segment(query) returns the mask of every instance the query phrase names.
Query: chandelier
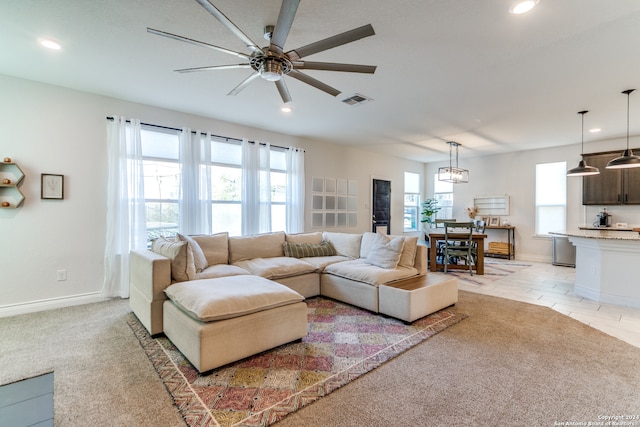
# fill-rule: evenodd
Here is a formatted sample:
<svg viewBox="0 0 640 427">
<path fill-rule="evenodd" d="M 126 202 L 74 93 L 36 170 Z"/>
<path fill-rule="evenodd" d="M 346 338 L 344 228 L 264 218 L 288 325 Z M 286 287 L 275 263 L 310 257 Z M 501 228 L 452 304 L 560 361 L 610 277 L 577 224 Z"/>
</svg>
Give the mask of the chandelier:
<svg viewBox="0 0 640 427">
<path fill-rule="evenodd" d="M 458 167 L 458 147 L 462 145 L 453 141 L 448 141 L 450 158 L 449 167 L 440 167 L 438 170 L 438 180 L 453 183 L 469 183 L 469 171 Z M 453 149 L 455 146 L 455 167 L 453 164 Z"/>
</svg>

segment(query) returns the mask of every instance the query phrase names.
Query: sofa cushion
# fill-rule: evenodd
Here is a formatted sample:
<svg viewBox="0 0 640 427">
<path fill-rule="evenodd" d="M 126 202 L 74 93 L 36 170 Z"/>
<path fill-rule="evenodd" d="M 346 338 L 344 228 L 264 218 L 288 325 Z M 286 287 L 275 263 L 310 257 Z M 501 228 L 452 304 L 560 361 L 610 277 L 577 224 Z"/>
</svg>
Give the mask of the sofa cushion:
<svg viewBox="0 0 640 427">
<path fill-rule="evenodd" d="M 285 241 L 285 232 L 278 232 L 247 236 L 235 236 L 229 237 L 229 261 L 232 265 L 239 261 L 250 260 L 256 258 L 261 258 L 280 257 L 284 256 L 283 245 Z"/>
<path fill-rule="evenodd" d="M 285 286 L 257 276 L 245 275 L 176 283 L 166 288 L 165 293 L 175 304 L 196 319 L 205 322 L 228 319 L 303 301 L 304 297 Z"/>
<path fill-rule="evenodd" d="M 196 274 L 196 279 L 203 279 L 223 277 L 233 276 L 240 275 L 248 275 L 252 273 L 237 266 L 226 264 L 217 264 L 208 267 L 201 272 Z"/>
<path fill-rule="evenodd" d="M 228 248 L 228 232 L 223 232 L 210 235 L 199 235 L 191 236 L 199 245 L 203 252 L 207 261 L 208 266 L 219 264 L 228 264 L 229 251 Z"/>
<path fill-rule="evenodd" d="M 398 265 L 406 267 L 415 267 L 415 259 L 417 251 L 418 237 L 416 236 L 395 236 L 393 235 L 389 237 L 404 237 L 404 244 Z M 367 258 L 371 246 L 379 233 L 367 232 L 363 233 L 360 254 L 360 258 Z"/>
<path fill-rule="evenodd" d="M 301 275 L 315 271 L 315 267 L 310 264 L 298 259 L 289 257 L 273 257 L 269 258 L 258 258 L 240 261 L 234 264 L 236 266 L 248 271 L 252 274 L 260 276 L 269 279 L 275 279 Z"/>
<path fill-rule="evenodd" d="M 323 234 L 324 240 L 330 242 L 338 254 L 352 258 L 359 258 L 360 250 L 362 234 L 339 233 L 331 232 L 324 232 Z"/>
<path fill-rule="evenodd" d="M 318 244 L 322 242 L 323 237 L 322 232 L 314 232 L 312 233 L 286 234 L 285 239 L 286 242 L 298 244 L 299 243 Z"/>
<path fill-rule="evenodd" d="M 373 285 L 379 285 L 411 277 L 418 275 L 418 271 L 414 268 L 398 267 L 394 269 L 384 269 L 370 264 L 364 259 L 357 259 L 328 265 L 325 269 L 326 273 L 352 280 L 367 283 Z"/>
<path fill-rule="evenodd" d="M 392 238 L 383 234 L 377 233 L 374 241 L 370 249 L 366 259 L 368 263 L 386 269 L 395 269 L 397 266 L 401 255 L 404 242 L 404 238 L 400 237 Z"/>
<path fill-rule="evenodd" d="M 297 258 L 331 256 L 336 255 L 336 252 L 332 245 L 328 242 L 324 242 L 316 244 L 302 243 L 291 243 L 285 242 L 283 247 L 285 256 Z"/>
<path fill-rule="evenodd" d="M 192 253 L 189 255 L 188 253 L 188 258 L 193 258 L 196 273 L 198 273 L 205 269 L 208 265 L 205 255 L 200 246 L 192 237 L 184 235 L 178 233 L 176 236 L 176 241 L 183 241 L 187 242 L 187 251 Z"/>
<path fill-rule="evenodd" d="M 188 259 L 187 242 L 185 241 L 181 241 L 169 240 L 163 237 L 159 237 L 152 242 L 151 249 L 154 252 L 169 258 L 171 262 L 171 275 L 174 281 L 187 281 L 195 278 L 196 273 L 192 253 L 190 259 Z"/>
<path fill-rule="evenodd" d="M 316 269 L 314 270 L 318 272 L 322 272 L 327 266 L 339 262 L 348 261 L 352 259 L 341 255 L 336 255 L 332 256 L 311 257 L 301 258 L 301 260 L 312 265 Z"/>
</svg>

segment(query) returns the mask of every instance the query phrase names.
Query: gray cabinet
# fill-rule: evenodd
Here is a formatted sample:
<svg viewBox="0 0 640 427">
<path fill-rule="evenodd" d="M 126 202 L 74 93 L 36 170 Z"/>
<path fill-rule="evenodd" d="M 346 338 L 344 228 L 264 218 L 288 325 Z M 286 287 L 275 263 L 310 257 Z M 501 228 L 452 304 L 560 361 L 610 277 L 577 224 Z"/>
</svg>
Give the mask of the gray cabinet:
<svg viewBox="0 0 640 427">
<path fill-rule="evenodd" d="M 606 169 L 606 166 L 609 161 L 621 155 L 623 150 L 607 152 L 587 154 L 583 155 L 584 159 L 589 166 L 597 167 L 600 171 L 600 175 L 583 176 L 583 205 L 610 205 L 633 204 L 640 204 L 640 168 L 622 169 Z M 633 151 L 640 153 L 637 149 Z"/>
</svg>

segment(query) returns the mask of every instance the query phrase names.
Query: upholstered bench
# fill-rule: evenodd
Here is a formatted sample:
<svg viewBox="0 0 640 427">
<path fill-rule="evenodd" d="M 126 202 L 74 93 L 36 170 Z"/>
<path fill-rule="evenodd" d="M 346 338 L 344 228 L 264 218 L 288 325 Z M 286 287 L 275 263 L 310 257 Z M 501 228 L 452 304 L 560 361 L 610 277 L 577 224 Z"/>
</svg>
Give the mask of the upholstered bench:
<svg viewBox="0 0 640 427">
<path fill-rule="evenodd" d="M 210 279 L 195 280 L 175 283 L 166 288 L 165 292 L 169 299 L 164 302 L 163 313 L 164 333 L 188 359 L 199 372 L 204 372 L 306 336 L 307 332 L 307 308 L 302 296 L 286 286 L 258 276 L 244 275 Z"/>
</svg>

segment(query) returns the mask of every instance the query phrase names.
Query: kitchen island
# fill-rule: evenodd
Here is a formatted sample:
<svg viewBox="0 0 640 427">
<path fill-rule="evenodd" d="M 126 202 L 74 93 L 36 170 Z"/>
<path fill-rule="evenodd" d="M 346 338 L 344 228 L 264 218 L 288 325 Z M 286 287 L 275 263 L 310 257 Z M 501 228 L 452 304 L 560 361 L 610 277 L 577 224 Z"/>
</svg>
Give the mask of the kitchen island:
<svg viewBox="0 0 640 427">
<path fill-rule="evenodd" d="M 597 301 L 619 305 L 640 308 L 640 234 L 636 232 L 623 231 L 612 229 L 605 229 L 591 230 L 579 229 L 563 233 L 550 233 L 554 235 L 566 236 L 576 248 L 576 277 L 574 287 L 575 294 Z"/>
</svg>

